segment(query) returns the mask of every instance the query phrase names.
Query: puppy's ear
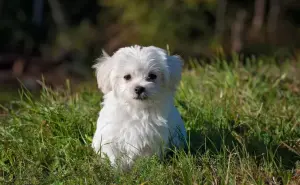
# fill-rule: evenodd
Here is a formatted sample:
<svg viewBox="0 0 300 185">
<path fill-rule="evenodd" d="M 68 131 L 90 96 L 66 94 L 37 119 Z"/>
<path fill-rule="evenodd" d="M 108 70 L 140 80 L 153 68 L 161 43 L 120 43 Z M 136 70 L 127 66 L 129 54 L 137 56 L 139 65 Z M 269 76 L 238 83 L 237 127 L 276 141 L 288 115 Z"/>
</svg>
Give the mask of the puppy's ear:
<svg viewBox="0 0 300 185">
<path fill-rule="evenodd" d="M 110 80 L 110 76 L 112 71 L 113 65 L 113 61 L 112 63 L 111 58 L 103 49 L 102 51 L 103 55 L 102 56 L 96 60 L 96 64 L 92 65 L 95 70 L 96 77 L 98 85 L 98 88 L 105 94 L 111 91 L 112 90 L 112 86 Z"/>
<path fill-rule="evenodd" d="M 166 76 L 166 80 L 168 84 L 168 88 L 169 88 L 173 91 L 175 90 L 179 83 L 181 79 L 181 73 L 183 65 L 183 62 L 180 56 L 176 55 L 170 56 L 166 51 L 166 50 L 152 46 L 151 46 L 147 48 L 151 50 L 152 49 L 157 51 L 160 56 L 162 56 L 162 58 L 166 59 L 167 62 L 168 76 Z"/>
<path fill-rule="evenodd" d="M 175 55 L 173 56 L 167 56 L 167 63 L 170 75 L 169 81 L 169 85 L 170 89 L 175 90 L 179 83 L 181 79 L 181 75 L 183 64 L 183 62 L 180 56 Z"/>
</svg>

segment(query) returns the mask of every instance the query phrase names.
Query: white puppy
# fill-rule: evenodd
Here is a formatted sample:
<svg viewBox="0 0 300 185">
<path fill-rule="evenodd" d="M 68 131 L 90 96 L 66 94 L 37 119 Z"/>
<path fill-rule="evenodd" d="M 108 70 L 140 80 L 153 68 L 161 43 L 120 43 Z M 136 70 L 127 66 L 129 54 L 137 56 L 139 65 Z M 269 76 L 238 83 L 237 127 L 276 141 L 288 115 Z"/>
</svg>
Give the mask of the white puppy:
<svg viewBox="0 0 300 185">
<path fill-rule="evenodd" d="M 178 56 L 168 56 L 165 50 L 152 46 L 148 47 L 134 46 L 119 49 L 114 55 L 110 57 L 103 51 L 103 57 L 98 59 L 98 63 L 93 66 L 96 70 L 96 74 L 98 86 L 104 94 L 104 98 L 103 107 L 99 114 L 96 131 L 93 139 L 92 146 L 95 151 L 108 156 L 112 164 L 116 164 L 119 159 L 122 168 L 130 168 L 137 157 L 143 156 L 150 156 L 156 154 L 161 157 L 166 149 L 174 146 L 179 147 L 185 146 L 186 140 L 186 131 L 180 115 L 174 104 L 174 95 L 181 78 L 182 62 Z"/>
</svg>

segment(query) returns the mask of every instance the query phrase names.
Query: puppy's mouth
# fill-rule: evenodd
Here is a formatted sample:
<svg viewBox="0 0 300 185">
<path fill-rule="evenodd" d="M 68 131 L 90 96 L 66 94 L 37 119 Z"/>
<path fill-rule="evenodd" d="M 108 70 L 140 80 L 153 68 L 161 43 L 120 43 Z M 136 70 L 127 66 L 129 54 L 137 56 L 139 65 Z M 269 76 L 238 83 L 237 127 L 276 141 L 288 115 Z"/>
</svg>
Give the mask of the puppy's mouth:
<svg viewBox="0 0 300 185">
<path fill-rule="evenodd" d="M 149 97 L 145 94 L 140 94 L 142 95 L 137 95 L 137 96 L 133 98 L 136 100 L 140 100 L 141 101 L 149 99 L 147 98 Z"/>
</svg>

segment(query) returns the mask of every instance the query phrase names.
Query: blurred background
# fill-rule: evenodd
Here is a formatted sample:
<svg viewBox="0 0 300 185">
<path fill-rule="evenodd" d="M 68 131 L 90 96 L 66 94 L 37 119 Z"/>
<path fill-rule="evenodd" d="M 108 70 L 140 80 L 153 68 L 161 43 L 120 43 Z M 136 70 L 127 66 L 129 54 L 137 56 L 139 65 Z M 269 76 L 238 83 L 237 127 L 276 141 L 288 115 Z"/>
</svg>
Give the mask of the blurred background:
<svg viewBox="0 0 300 185">
<path fill-rule="evenodd" d="M 101 49 L 105 49 L 110 54 L 120 47 L 134 44 L 149 45 L 154 45 L 164 48 L 169 45 L 172 52 L 182 55 L 184 59 L 195 58 L 208 62 L 217 56 L 223 56 L 230 57 L 232 53 L 239 53 L 244 56 L 259 55 L 276 57 L 280 60 L 288 58 L 292 60 L 297 60 L 300 46 L 300 0 L 294 0 L 168 0 L 56 0 L 0 0 L 0 89 L 5 90 L 19 87 L 20 81 L 27 89 L 35 91 L 41 87 L 37 80 L 44 81 L 48 85 L 55 88 L 65 85 L 66 79 L 70 79 L 71 83 L 77 83 L 92 76 L 91 69 L 94 59 L 101 54 Z"/>
</svg>

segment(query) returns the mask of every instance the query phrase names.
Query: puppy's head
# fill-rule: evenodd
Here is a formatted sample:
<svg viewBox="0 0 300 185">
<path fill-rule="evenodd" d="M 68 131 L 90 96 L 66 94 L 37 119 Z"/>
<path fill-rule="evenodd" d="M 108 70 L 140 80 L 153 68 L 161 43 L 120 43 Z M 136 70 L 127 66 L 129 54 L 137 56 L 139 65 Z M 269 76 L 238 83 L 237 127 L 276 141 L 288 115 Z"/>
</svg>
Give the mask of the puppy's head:
<svg viewBox="0 0 300 185">
<path fill-rule="evenodd" d="M 97 63 L 93 66 L 96 70 L 96 74 L 98 86 L 104 94 L 113 91 L 118 98 L 121 98 L 129 102 L 132 101 L 146 102 L 148 100 L 159 100 L 165 94 L 168 92 L 174 92 L 181 78 L 182 62 L 178 56 L 169 56 L 165 50 L 153 46 L 147 47 L 134 46 L 132 47 L 126 47 L 120 49 L 111 57 L 104 53 L 103 57 L 99 58 Z"/>
</svg>

